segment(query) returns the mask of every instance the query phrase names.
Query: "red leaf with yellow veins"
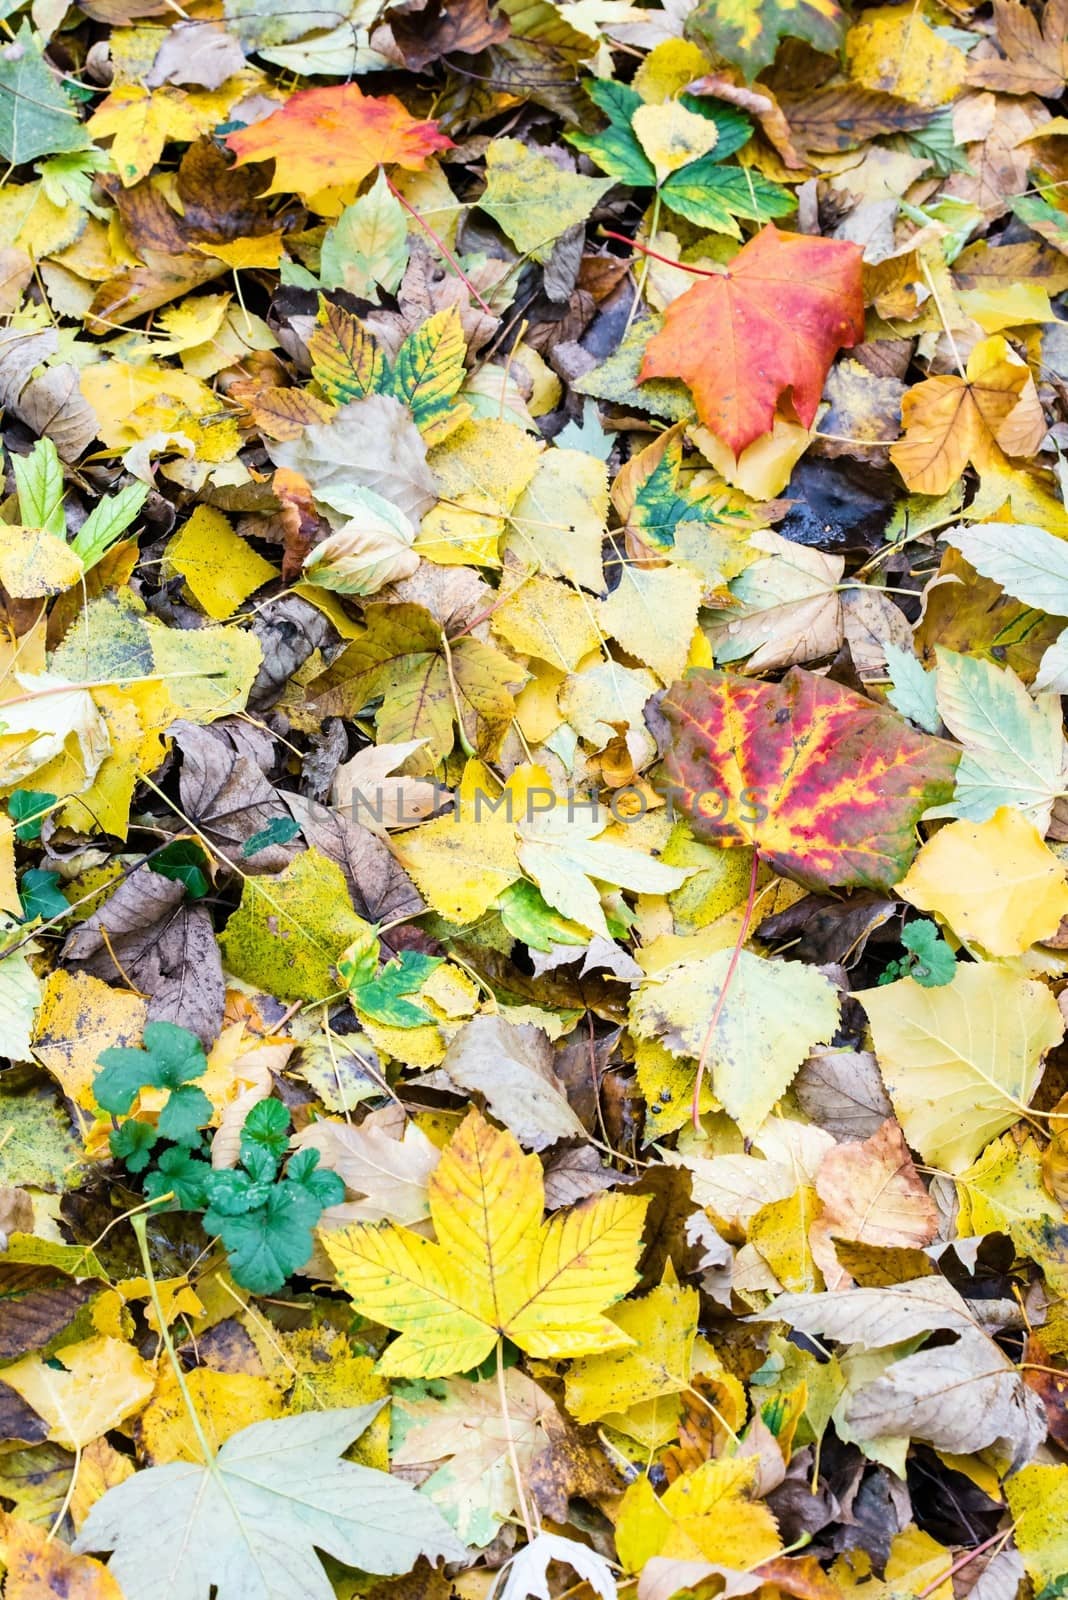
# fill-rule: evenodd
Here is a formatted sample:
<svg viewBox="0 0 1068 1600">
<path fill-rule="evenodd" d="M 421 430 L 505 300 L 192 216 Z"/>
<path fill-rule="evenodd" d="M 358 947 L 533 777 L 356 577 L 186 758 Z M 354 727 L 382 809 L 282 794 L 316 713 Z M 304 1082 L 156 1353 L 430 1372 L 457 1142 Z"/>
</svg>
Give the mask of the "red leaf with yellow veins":
<svg viewBox="0 0 1068 1600">
<path fill-rule="evenodd" d="M 452 147 L 452 141 L 439 131 L 437 122 L 415 120 L 395 96 L 366 97 L 355 83 L 297 92 L 277 111 L 261 121 L 228 135 L 225 142 L 241 164 L 274 159 L 276 172 L 267 194 L 285 192 L 307 195 L 329 188 L 359 184 L 377 165 L 396 164 L 410 170 L 422 170 L 428 155 Z"/>
<path fill-rule="evenodd" d="M 737 254 L 724 274 L 704 278 L 668 306 L 662 330 L 649 341 L 639 378 L 679 377 L 691 387 L 699 419 L 737 453 L 772 429 L 777 401 L 790 388 L 794 410 L 806 428 L 813 422 L 830 365 L 838 350 L 859 344 L 864 335 L 861 252 L 854 243 L 781 232 L 770 223 Z"/>
<path fill-rule="evenodd" d="M 915 824 L 925 810 L 951 797 L 959 751 L 941 741 L 918 733 L 896 714 L 825 678 L 795 667 L 778 685 L 758 682 L 714 670 L 700 670 L 670 688 L 660 704 L 675 735 L 664 762 L 670 790 L 698 837 L 725 846 L 753 846 L 776 871 L 810 887 L 849 886 L 888 888 L 899 881 L 916 851 Z"/>
</svg>

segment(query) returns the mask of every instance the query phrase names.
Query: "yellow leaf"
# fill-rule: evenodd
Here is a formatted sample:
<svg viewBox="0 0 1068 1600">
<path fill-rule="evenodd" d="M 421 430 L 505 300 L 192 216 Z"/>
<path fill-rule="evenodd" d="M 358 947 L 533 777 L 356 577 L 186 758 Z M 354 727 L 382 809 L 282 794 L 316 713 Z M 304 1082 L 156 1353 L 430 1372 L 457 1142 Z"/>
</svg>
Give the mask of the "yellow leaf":
<svg viewBox="0 0 1068 1600">
<path fill-rule="evenodd" d="M 345 947 L 367 927 L 354 911 L 342 868 L 313 847 L 296 856 L 280 875 L 245 878 L 240 902 L 220 940 L 224 961 L 234 975 L 283 1000 L 322 1001 L 341 987 L 334 967 Z"/>
<path fill-rule="evenodd" d="M 1068 1263 L 1065 1259 L 1063 1208 L 1044 1186 L 1042 1157 L 1033 1136 L 1019 1142 L 1009 1133 L 992 1142 L 975 1163 L 959 1175 L 958 1192 L 960 1211 L 956 1228 L 959 1237 L 982 1236 L 996 1232 L 1010 1236 L 1021 1255 L 1032 1257 L 1043 1271 L 1052 1294 L 1059 1299 L 1068 1293 Z"/>
<path fill-rule="evenodd" d="M 224 118 L 230 107 L 255 80 L 254 73 L 231 76 L 218 90 L 186 89 L 167 84 L 151 90 L 131 83 L 120 84 L 95 111 L 87 126 L 94 139 L 112 137 L 111 155 L 124 186 L 131 186 L 150 172 L 170 139 L 188 143 L 209 132 Z"/>
<path fill-rule="evenodd" d="M 167 545 L 164 560 L 164 577 L 181 574 L 196 605 L 215 621 L 227 621 L 253 592 L 279 576 L 277 569 L 234 532 L 228 520 L 219 510 L 200 504 L 183 528 Z"/>
<path fill-rule="evenodd" d="M 114 359 L 87 366 L 81 373 L 81 389 L 99 419 L 99 437 L 109 448 L 124 450 L 153 433 L 168 427 L 194 435 L 207 418 L 219 417 L 216 427 L 232 426 L 232 420 L 221 400 L 205 383 L 178 368 L 164 367 L 152 361 L 132 363 Z M 212 454 L 204 458 L 217 461 L 229 457 Z"/>
<path fill-rule="evenodd" d="M 582 1424 L 627 1411 L 633 1406 L 655 1398 L 679 1394 L 689 1386 L 700 1298 L 696 1289 L 679 1285 L 669 1266 L 662 1283 L 642 1298 L 628 1301 L 608 1317 L 631 1340 L 630 1346 L 577 1359 L 566 1376 L 566 1408 Z"/>
<path fill-rule="evenodd" d="M 645 104 L 636 109 L 632 118 L 632 126 L 637 139 L 656 172 L 658 181 L 663 183 L 670 174 L 712 150 L 718 139 L 718 128 L 710 119 L 688 110 L 680 102 L 672 100 L 656 105 Z"/>
<path fill-rule="evenodd" d="M 131 1048 L 139 1044 L 147 1015 L 147 1002 L 137 995 L 111 986 L 90 975 L 56 969 L 46 979 L 32 1037 L 32 1049 L 37 1060 L 58 1080 L 65 1094 L 76 1106 L 95 1111 L 92 1087 L 101 1051 L 110 1047 Z"/>
<path fill-rule="evenodd" d="M 1064 1035 L 1064 1022 L 1054 997 L 1046 986 L 995 963 L 960 963 L 951 984 L 926 989 L 910 978 L 856 993 L 867 1012 L 884 1081 L 908 1142 L 929 1163 L 958 1173 L 968 1166 L 988 1142 L 1014 1123 L 1026 1108 L 1041 1076 L 1042 1058 Z"/>
<path fill-rule="evenodd" d="M 549 576 L 561 577 L 597 593 L 604 587 L 601 545 L 605 531 L 609 499 L 605 463 L 579 450 L 555 448 L 541 457 L 534 475 L 514 506 L 503 549 L 512 551 L 524 569 L 534 568 Z"/>
<path fill-rule="evenodd" d="M 77 1472 L 70 1507 L 72 1522 L 79 1531 L 92 1506 L 110 1489 L 133 1475 L 135 1468 L 129 1457 L 119 1452 L 104 1437 L 91 1442 L 83 1451 Z"/>
<path fill-rule="evenodd" d="M 378 1370 L 389 1376 L 434 1377 L 479 1366 L 503 1335 L 531 1355 L 545 1357 L 581 1356 L 628 1343 L 628 1336 L 602 1314 L 606 1306 L 623 1297 L 637 1281 L 635 1265 L 646 1204 L 645 1199 L 607 1193 L 543 1222 L 544 1195 L 541 1165 L 536 1155 L 525 1156 L 513 1135 L 495 1129 L 473 1110 L 449 1143 L 428 1183 L 434 1241 L 391 1223 L 361 1224 L 321 1237 L 341 1283 L 361 1313 L 401 1334 L 380 1359 Z"/>
<path fill-rule="evenodd" d="M 83 563 L 63 538 L 43 528 L 15 526 L 3 526 L 0 536 L 0 582 L 14 598 L 25 599 L 57 595 L 72 587 L 83 575 Z"/>
<path fill-rule="evenodd" d="M 705 587 L 696 574 L 681 567 L 646 568 L 624 565 L 619 582 L 607 600 L 597 602 L 593 610 L 599 625 L 630 655 L 650 666 L 666 686 L 683 674 Z"/>
<path fill-rule="evenodd" d="M 198 244 L 193 247 L 198 252 L 221 260 L 234 270 L 277 269 L 282 258 L 284 233 L 277 232 L 223 242 L 215 241 L 209 244 Z"/>
<path fill-rule="evenodd" d="M 1014 1522 L 1015 1543 L 1037 1592 L 1057 1583 L 1068 1569 L 1068 1466 L 1031 1463 L 1005 1480 L 1005 1493 Z"/>
<path fill-rule="evenodd" d="M 560 581 L 536 574 L 516 585 L 506 599 L 495 607 L 490 623 L 492 631 L 519 653 L 535 656 L 563 673 L 574 671 L 582 659 L 598 646 L 601 636 L 594 618 L 594 609 L 587 598 Z"/>
<path fill-rule="evenodd" d="M 425 515 L 415 545 L 416 552 L 438 565 L 472 564 L 499 566 L 498 544 L 507 516 L 529 482 L 537 465 L 540 453 L 539 444 L 515 424 L 492 418 L 464 422 L 449 437 L 430 451 L 428 460 L 441 501 Z"/>
<path fill-rule="evenodd" d="M 284 1415 L 286 1410 L 282 1392 L 269 1378 L 238 1372 L 220 1372 L 201 1366 L 186 1373 L 186 1381 L 198 1419 L 210 1445 L 216 1450 L 235 1432 L 255 1423 Z M 185 1402 L 169 1363 L 162 1364 L 155 1392 L 141 1415 L 138 1428 L 138 1442 L 150 1465 L 179 1461 L 203 1461 L 203 1454 Z"/>
<path fill-rule="evenodd" d="M 481 762 L 468 761 L 456 797 L 456 811 L 409 831 L 394 842 L 396 855 L 432 908 L 452 922 L 469 923 L 483 915 L 501 892 L 522 875 L 518 860 L 514 819 L 523 815 L 527 783 L 552 787 L 547 773 L 538 768 L 517 769 L 498 796 L 498 785 Z"/>
<path fill-rule="evenodd" d="M 14 823 L 7 817 L 0 816 L 0 909 L 21 918 L 22 910 L 16 875 L 14 852 Z"/>
<path fill-rule="evenodd" d="M 1003 806 L 985 822 L 956 821 L 939 830 L 923 847 L 896 891 L 914 906 L 942 917 L 962 940 L 979 943 L 992 956 L 1022 955 L 1033 943 L 1051 937 L 1068 911 L 1068 886 L 1063 865 L 1045 843 L 1035 825 L 1013 806 Z"/>
<path fill-rule="evenodd" d="M 626 1572 L 640 1572 L 647 1562 L 657 1556 L 715 1561 L 739 1569 L 751 1568 L 782 1548 L 775 1520 L 768 1508 L 751 1500 L 757 1474 L 757 1459 L 749 1457 L 707 1461 L 693 1472 L 677 1478 L 659 1498 L 647 1477 L 640 1477 L 624 1494 L 615 1530 L 619 1558 Z"/>
<path fill-rule="evenodd" d="M 890 448 L 890 457 L 910 489 L 926 496 L 947 492 L 969 462 L 981 473 L 1010 470 L 1009 457 L 1028 457 L 1038 448 L 1047 426 L 1031 374 L 1000 334 L 976 344 L 968 359 L 965 379 L 949 373 L 932 377 L 907 390 L 902 401 L 903 440 Z"/>
<path fill-rule="evenodd" d="M 787 1292 L 808 1293 L 822 1288 L 822 1280 L 809 1241 L 809 1233 L 819 1208 L 817 1193 L 809 1185 L 801 1185 L 790 1197 L 766 1204 L 753 1217 L 748 1230 L 748 1241 L 759 1253 Z"/>
<path fill-rule="evenodd" d="M 99 1335 L 59 1349 L 53 1356 L 30 1355 L 4 1369 L 4 1379 L 49 1425 L 49 1438 L 70 1449 L 80 1449 L 143 1408 L 156 1386 L 154 1370 L 130 1345 L 117 1339 Z"/>
<path fill-rule="evenodd" d="M 849 30 L 846 41 L 846 55 L 850 78 L 862 88 L 888 92 L 913 103 L 932 108 L 952 99 L 961 87 L 967 72 L 967 57 L 957 46 L 946 41 L 928 24 L 921 11 L 911 4 L 884 6 L 865 12 L 861 20 Z"/>
<path fill-rule="evenodd" d="M 123 1600 L 122 1591 L 107 1567 L 93 1557 L 73 1554 L 46 1526 L 21 1519 L 4 1512 L 0 1514 L 0 1549 L 6 1569 L 4 1591 L 6 1600 L 53 1600 L 60 1595 L 66 1600 Z"/>
</svg>

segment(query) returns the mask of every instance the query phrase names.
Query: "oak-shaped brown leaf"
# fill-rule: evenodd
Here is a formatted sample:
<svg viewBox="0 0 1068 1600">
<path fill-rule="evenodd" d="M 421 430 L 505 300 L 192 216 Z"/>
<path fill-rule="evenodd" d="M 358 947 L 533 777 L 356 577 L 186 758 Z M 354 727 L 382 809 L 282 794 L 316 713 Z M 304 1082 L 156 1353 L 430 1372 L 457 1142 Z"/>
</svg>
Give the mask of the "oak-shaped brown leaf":
<svg viewBox="0 0 1068 1600">
<path fill-rule="evenodd" d="M 663 329 L 648 342 L 639 378 L 681 378 L 691 387 L 699 419 L 737 453 L 772 429 L 777 401 L 789 388 L 796 415 L 807 428 L 814 419 L 828 370 L 836 352 L 863 340 L 864 318 L 860 248 L 853 243 L 784 233 L 769 223 L 736 255 L 724 273 L 702 279 L 668 306 Z"/>
<path fill-rule="evenodd" d="M 293 93 L 284 106 L 260 122 L 227 135 L 226 142 L 240 166 L 251 161 L 275 160 L 274 180 L 266 193 L 293 192 L 307 196 L 327 188 L 359 184 L 379 164 L 397 164 L 409 170 L 421 170 L 429 154 L 452 147 L 452 141 L 438 130 L 436 122 L 415 120 L 395 96 L 366 97 L 354 82 Z"/>
<path fill-rule="evenodd" d="M 752 846 L 780 873 L 810 887 L 849 886 L 887 888 L 899 881 L 915 852 L 915 824 L 924 811 L 951 796 L 958 752 L 940 741 L 915 732 L 901 717 L 836 683 L 796 667 L 778 684 L 754 682 L 718 670 L 699 670 L 669 689 L 659 707 L 674 733 L 664 760 L 668 787 L 698 837 L 726 846 Z"/>
</svg>

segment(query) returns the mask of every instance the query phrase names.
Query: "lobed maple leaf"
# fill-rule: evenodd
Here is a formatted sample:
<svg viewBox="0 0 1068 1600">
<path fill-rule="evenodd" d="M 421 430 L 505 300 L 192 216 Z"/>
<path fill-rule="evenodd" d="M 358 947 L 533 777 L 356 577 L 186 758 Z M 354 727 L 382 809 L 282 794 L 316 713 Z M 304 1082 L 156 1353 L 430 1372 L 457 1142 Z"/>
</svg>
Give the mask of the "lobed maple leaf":
<svg viewBox="0 0 1068 1600">
<path fill-rule="evenodd" d="M 602 1311 L 628 1292 L 638 1280 L 635 1264 L 647 1200 L 608 1192 L 543 1222 L 544 1186 L 539 1157 L 525 1156 L 513 1134 L 497 1130 L 473 1109 L 450 1141 L 428 1183 L 430 1214 L 437 1239 L 431 1240 L 390 1222 L 362 1223 L 321 1238 L 341 1284 L 362 1314 L 402 1334 L 382 1356 L 377 1368 L 387 1375 L 428 1378 L 469 1370 L 483 1363 L 502 1335 L 533 1356 L 577 1357 L 632 1342 Z"/>
<path fill-rule="evenodd" d="M 770 222 L 734 257 L 724 274 L 704 278 L 668 306 L 663 329 L 648 342 L 639 379 L 680 377 L 691 387 L 699 419 L 738 454 L 773 426 L 776 403 L 789 388 L 798 418 L 807 427 L 812 424 L 832 359 L 838 350 L 854 346 L 865 337 L 860 249 L 853 243 L 782 233 Z"/>
<path fill-rule="evenodd" d="M 452 141 L 438 130 L 437 122 L 416 120 L 395 96 L 366 97 L 355 83 L 298 91 L 283 106 L 261 121 L 227 135 L 226 142 L 240 166 L 255 161 L 275 160 L 274 179 L 265 193 L 294 192 L 307 195 L 329 188 L 359 184 L 377 165 L 396 164 L 413 171 L 421 170 L 428 156 L 452 146 Z"/>
<path fill-rule="evenodd" d="M 886 888 L 898 882 L 915 852 L 915 825 L 925 809 L 950 797 L 959 753 L 944 743 L 914 731 L 902 718 L 838 684 L 796 667 L 778 684 L 754 683 L 726 673 L 705 669 L 672 686 L 660 704 L 674 735 L 663 765 L 670 788 L 699 838 L 730 846 L 752 846 L 780 873 L 812 887 L 843 886 Z"/>
</svg>

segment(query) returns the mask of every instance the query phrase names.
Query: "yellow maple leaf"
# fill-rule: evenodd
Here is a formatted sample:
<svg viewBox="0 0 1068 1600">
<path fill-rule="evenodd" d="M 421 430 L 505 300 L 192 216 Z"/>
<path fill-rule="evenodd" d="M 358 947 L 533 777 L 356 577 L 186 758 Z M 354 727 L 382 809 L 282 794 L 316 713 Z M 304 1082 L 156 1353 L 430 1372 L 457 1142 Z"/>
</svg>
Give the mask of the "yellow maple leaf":
<svg viewBox="0 0 1068 1600">
<path fill-rule="evenodd" d="M 1029 369 L 1016 357 L 1001 334 L 977 343 L 969 356 L 965 378 L 948 373 L 932 377 L 910 389 L 901 401 L 905 438 L 890 448 L 890 457 L 911 490 L 928 496 L 946 493 L 969 462 L 980 472 L 1010 469 L 1009 459 L 1033 455 L 1046 431 L 1044 415 Z"/>
<path fill-rule="evenodd" d="M 623 1297 L 637 1282 L 635 1265 L 646 1205 L 644 1198 L 606 1193 L 543 1222 L 544 1192 L 541 1164 L 536 1155 L 524 1155 L 516 1139 L 472 1111 L 452 1138 L 428 1184 L 434 1241 L 392 1223 L 360 1224 L 321 1236 L 342 1285 L 362 1314 L 402 1334 L 380 1359 L 377 1369 L 386 1375 L 429 1378 L 478 1367 L 502 1335 L 533 1356 L 576 1357 L 630 1343 L 629 1336 L 602 1314 L 606 1306 Z"/>
<path fill-rule="evenodd" d="M 190 89 L 167 85 L 150 90 L 135 84 L 120 84 L 96 110 L 86 126 L 94 139 L 112 136 L 111 154 L 123 185 L 128 187 L 148 175 L 169 140 L 191 142 L 217 125 L 254 79 L 253 73 L 232 76 L 216 90 Z"/>
</svg>

